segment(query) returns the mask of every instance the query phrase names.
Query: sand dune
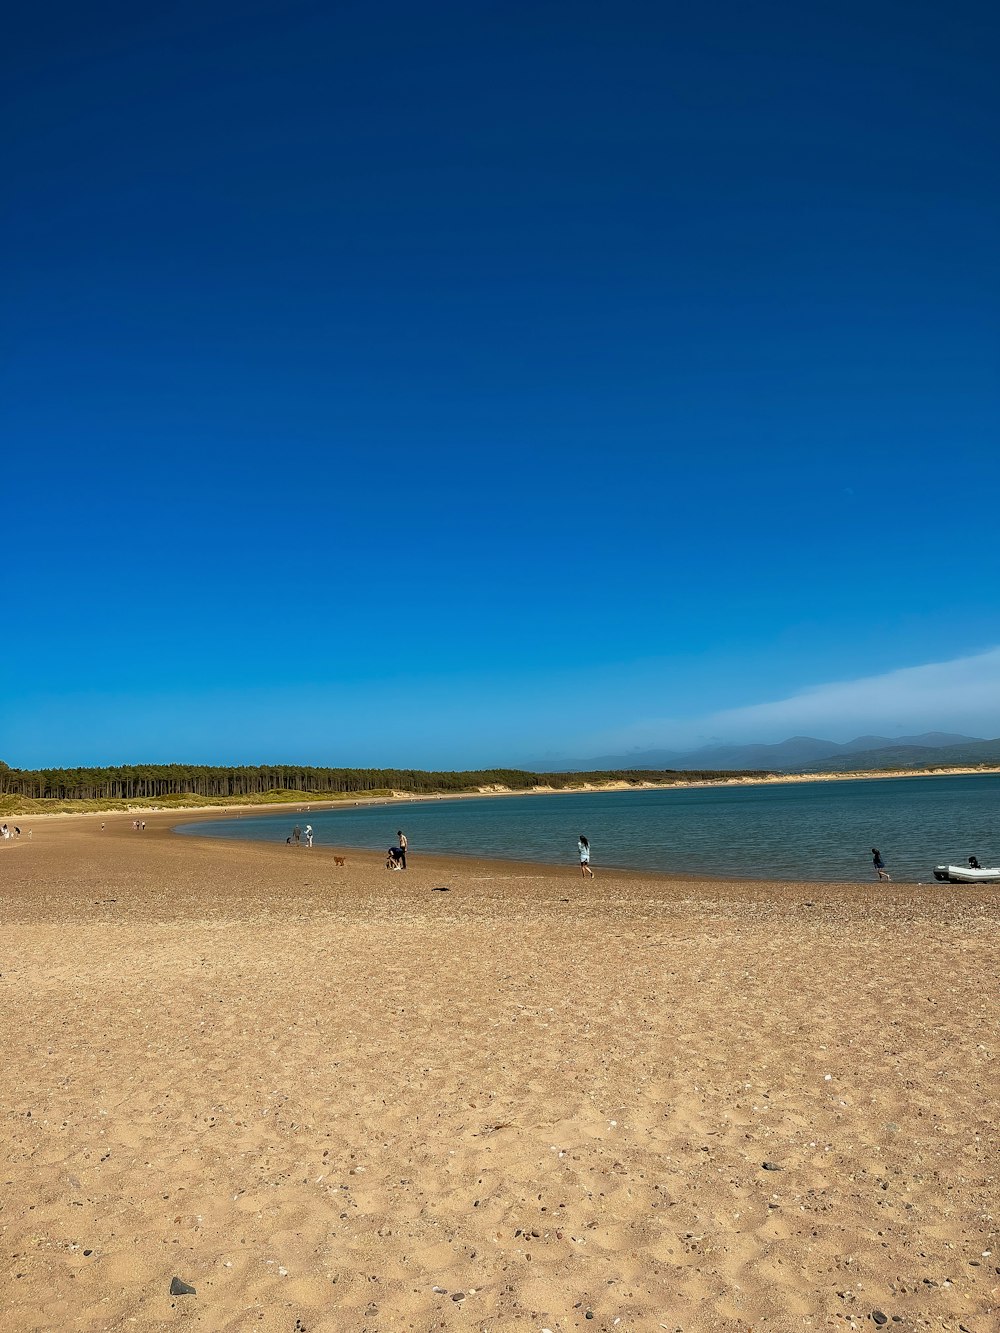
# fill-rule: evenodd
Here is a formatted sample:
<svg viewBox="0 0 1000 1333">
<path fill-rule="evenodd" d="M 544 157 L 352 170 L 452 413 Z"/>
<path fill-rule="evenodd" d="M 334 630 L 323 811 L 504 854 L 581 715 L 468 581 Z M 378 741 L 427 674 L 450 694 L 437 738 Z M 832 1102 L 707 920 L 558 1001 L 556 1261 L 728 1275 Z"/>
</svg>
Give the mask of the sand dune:
<svg viewBox="0 0 1000 1333">
<path fill-rule="evenodd" d="M 998 891 L 947 886 L 735 884 L 599 873 L 593 884 L 554 868 L 422 858 L 415 848 L 407 874 L 386 873 L 379 857 L 348 851 L 346 867 L 334 867 L 331 849 L 221 843 L 170 836 L 166 815 L 135 835 L 129 816 L 37 822 L 33 837 L 0 848 L 4 1110 L 0 1326 L 4 1331 L 156 1329 L 187 1321 L 214 1333 L 389 1330 L 772 1330 L 873 1327 L 873 1311 L 892 1328 L 994 1330 L 1000 1287 L 997 1200 Z M 196 1288 L 196 1295 L 170 1296 L 174 1275 Z"/>
</svg>

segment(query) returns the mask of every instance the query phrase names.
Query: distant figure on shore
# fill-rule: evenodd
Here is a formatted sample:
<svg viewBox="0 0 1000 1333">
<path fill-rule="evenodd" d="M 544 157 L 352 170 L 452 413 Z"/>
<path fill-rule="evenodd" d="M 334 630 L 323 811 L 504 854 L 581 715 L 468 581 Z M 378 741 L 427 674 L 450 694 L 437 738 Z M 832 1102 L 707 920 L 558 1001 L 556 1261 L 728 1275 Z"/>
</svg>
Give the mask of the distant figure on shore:
<svg viewBox="0 0 1000 1333">
<path fill-rule="evenodd" d="M 973 855 L 969 857 L 969 867 L 973 869 L 982 869 L 981 865 L 977 857 Z"/>
<path fill-rule="evenodd" d="M 891 881 L 880 852 L 877 848 L 872 848 L 873 864 L 879 880 Z"/>
<path fill-rule="evenodd" d="M 579 835 L 578 847 L 582 877 L 588 876 L 593 879 L 594 873 L 590 866 L 590 845 L 588 840 L 584 834 Z"/>
<path fill-rule="evenodd" d="M 311 825 L 306 825 L 305 831 L 306 845 L 311 848 L 313 845 L 313 830 Z"/>
<path fill-rule="evenodd" d="M 406 853 L 408 845 L 408 841 L 405 835 L 402 831 L 397 831 L 397 842 L 401 864 L 401 869 L 405 870 L 407 868 L 406 863 Z"/>
<path fill-rule="evenodd" d="M 301 840 L 301 828 L 296 824 L 293 828 L 292 835 L 292 839 L 295 844 L 300 844 Z"/>
</svg>

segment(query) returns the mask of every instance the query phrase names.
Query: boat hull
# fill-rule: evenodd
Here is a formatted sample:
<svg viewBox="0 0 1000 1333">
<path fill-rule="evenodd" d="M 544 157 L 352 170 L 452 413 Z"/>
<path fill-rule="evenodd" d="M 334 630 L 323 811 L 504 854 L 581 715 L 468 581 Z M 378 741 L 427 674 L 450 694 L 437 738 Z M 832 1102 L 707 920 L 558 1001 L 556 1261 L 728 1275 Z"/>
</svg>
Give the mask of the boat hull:
<svg viewBox="0 0 1000 1333">
<path fill-rule="evenodd" d="M 948 865 L 935 867 L 934 872 L 935 879 L 955 883 L 971 884 L 992 883 L 1000 883 L 1000 867 L 974 869 L 969 867 L 965 867 Z"/>
</svg>

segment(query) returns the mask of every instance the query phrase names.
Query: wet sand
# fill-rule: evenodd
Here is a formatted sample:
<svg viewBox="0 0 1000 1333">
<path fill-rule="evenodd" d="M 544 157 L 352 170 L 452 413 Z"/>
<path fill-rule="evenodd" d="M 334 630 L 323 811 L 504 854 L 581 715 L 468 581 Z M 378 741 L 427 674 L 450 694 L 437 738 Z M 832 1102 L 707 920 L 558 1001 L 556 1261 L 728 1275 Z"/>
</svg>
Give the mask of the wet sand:
<svg viewBox="0 0 1000 1333">
<path fill-rule="evenodd" d="M 469 1330 L 711 1331 L 874 1327 L 883 1313 L 890 1329 L 995 1330 L 1000 1293 L 997 1059 L 999 891 L 948 886 L 721 883 L 579 870 L 422 857 L 414 848 L 407 873 L 387 873 L 381 855 L 329 849 L 221 842 L 170 835 L 178 814 L 148 816 L 145 834 L 133 833 L 130 816 L 20 821 L 34 836 L 0 847 L 0 1058 L 4 1072 L 0 1330 L 155 1330 L 185 1321 L 214 1333 Z M 170 1296 L 174 1275 L 196 1288 L 196 1295 Z"/>
</svg>

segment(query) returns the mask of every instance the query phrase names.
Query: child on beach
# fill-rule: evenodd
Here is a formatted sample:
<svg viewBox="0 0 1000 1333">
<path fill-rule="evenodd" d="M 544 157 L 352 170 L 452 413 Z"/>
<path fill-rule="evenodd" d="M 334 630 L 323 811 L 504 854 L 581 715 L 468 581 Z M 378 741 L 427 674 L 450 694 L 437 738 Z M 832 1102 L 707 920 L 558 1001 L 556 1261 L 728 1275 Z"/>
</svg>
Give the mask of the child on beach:
<svg viewBox="0 0 1000 1333">
<path fill-rule="evenodd" d="M 579 837 L 578 848 L 579 852 L 582 878 L 588 876 L 593 879 L 594 873 L 590 866 L 590 845 L 588 840 L 582 833 Z"/>
<path fill-rule="evenodd" d="M 885 867 L 880 851 L 876 848 L 872 848 L 873 864 L 877 874 L 879 881 L 884 880 L 891 882 L 891 879 Z"/>
</svg>

